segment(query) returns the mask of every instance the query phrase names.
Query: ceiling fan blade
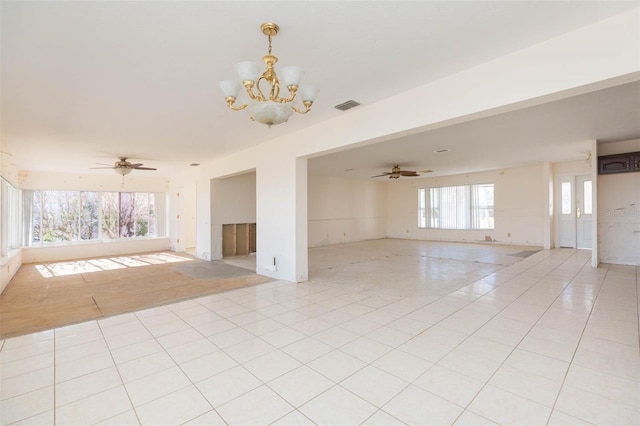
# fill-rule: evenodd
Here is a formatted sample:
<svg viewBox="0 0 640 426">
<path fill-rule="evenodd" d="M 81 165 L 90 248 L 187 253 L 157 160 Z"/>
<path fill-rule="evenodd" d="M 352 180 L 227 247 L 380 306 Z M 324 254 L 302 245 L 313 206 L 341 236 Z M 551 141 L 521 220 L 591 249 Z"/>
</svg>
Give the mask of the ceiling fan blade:
<svg viewBox="0 0 640 426">
<path fill-rule="evenodd" d="M 420 176 L 414 171 L 401 171 L 400 174 L 401 176 L 410 177 L 415 177 Z"/>
<path fill-rule="evenodd" d="M 133 163 L 135 164 L 130 164 L 128 165 L 132 168 L 138 168 L 144 165 L 141 163 Z"/>
<path fill-rule="evenodd" d="M 377 176 L 373 176 L 370 178 L 375 178 L 380 177 L 387 176 L 391 173 L 383 173 L 385 174 L 375 175 Z"/>
<path fill-rule="evenodd" d="M 95 164 L 103 166 L 109 166 L 113 167 L 113 164 L 99 163 L 95 163 Z"/>
<path fill-rule="evenodd" d="M 133 169 L 138 170 L 157 170 L 156 168 L 142 167 L 132 167 Z"/>
</svg>

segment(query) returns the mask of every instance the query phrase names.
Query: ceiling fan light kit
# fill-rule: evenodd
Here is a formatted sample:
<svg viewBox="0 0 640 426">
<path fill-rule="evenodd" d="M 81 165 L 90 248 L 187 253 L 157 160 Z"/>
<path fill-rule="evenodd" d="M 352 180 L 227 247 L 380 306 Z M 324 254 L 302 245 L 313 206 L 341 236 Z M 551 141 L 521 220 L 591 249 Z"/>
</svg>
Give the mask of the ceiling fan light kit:
<svg viewBox="0 0 640 426">
<path fill-rule="evenodd" d="M 305 114 L 310 110 L 317 94 L 317 89 L 312 86 L 300 86 L 300 82 L 304 72 L 301 68 L 293 66 L 285 67 L 280 70 L 281 81 L 276 73 L 274 66 L 278 59 L 272 52 L 272 37 L 278 33 L 280 27 L 276 24 L 268 22 L 261 25 L 261 30 L 268 38 L 268 54 L 262 57 L 267 69 L 260 74 L 260 64 L 253 62 L 241 62 L 235 65 L 235 70 L 239 80 L 224 80 L 219 83 L 228 107 L 235 111 L 246 109 L 251 119 L 255 121 L 270 126 L 285 123 L 294 112 Z M 248 103 L 239 106 L 235 104 L 243 86 L 250 100 Z M 305 108 L 300 109 L 295 106 L 295 101 L 298 94 Z M 288 89 L 288 96 L 280 97 L 281 83 Z"/>
<path fill-rule="evenodd" d="M 382 174 L 371 177 L 374 178 L 386 176 L 390 179 L 397 179 L 401 177 L 419 177 L 420 175 L 415 171 L 402 170 L 399 165 L 395 164 L 392 168 L 391 172 L 385 172 Z M 424 170 L 420 172 L 426 173 L 433 172 L 430 170 Z"/>
<path fill-rule="evenodd" d="M 142 163 L 132 163 L 127 160 L 127 157 L 119 157 L 119 160 L 115 162 L 113 166 L 105 164 L 102 165 L 107 167 L 95 167 L 91 169 L 114 169 L 116 173 L 120 174 L 122 176 L 128 175 L 133 170 L 150 170 L 154 171 L 158 169 L 155 168 L 145 167 L 144 168 Z"/>
</svg>

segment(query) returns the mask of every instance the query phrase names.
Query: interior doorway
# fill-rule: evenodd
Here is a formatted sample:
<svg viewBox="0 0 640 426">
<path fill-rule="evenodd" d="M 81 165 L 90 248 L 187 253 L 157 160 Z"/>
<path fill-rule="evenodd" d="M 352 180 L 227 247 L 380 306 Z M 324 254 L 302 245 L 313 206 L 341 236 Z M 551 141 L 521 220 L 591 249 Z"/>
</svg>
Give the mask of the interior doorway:
<svg viewBox="0 0 640 426">
<path fill-rule="evenodd" d="M 558 186 L 557 190 L 558 198 L 557 202 L 558 208 L 557 213 L 558 223 L 557 246 L 562 247 L 584 249 L 592 249 L 593 191 L 593 183 L 591 175 L 579 175 L 577 176 L 561 176 L 558 180 Z"/>
<path fill-rule="evenodd" d="M 197 222 L 196 217 L 197 207 L 196 182 L 179 186 L 178 195 L 178 206 L 177 210 L 178 226 L 178 251 L 183 251 L 196 256 L 197 234 Z"/>
</svg>

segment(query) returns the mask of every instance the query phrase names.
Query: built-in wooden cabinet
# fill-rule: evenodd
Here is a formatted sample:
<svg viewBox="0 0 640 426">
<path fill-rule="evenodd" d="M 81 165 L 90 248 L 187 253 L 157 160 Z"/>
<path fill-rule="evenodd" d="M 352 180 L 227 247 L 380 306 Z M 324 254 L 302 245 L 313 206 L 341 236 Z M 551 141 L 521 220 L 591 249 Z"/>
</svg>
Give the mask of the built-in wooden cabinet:
<svg viewBox="0 0 640 426">
<path fill-rule="evenodd" d="M 632 153 L 618 154 L 598 157 L 598 174 L 608 174 L 619 173 L 636 172 L 640 171 L 640 152 L 636 152 Z"/>
<path fill-rule="evenodd" d="M 227 257 L 245 255 L 256 252 L 256 223 L 244 223 L 242 224 L 227 224 L 223 225 L 222 245 L 223 257 Z"/>
</svg>

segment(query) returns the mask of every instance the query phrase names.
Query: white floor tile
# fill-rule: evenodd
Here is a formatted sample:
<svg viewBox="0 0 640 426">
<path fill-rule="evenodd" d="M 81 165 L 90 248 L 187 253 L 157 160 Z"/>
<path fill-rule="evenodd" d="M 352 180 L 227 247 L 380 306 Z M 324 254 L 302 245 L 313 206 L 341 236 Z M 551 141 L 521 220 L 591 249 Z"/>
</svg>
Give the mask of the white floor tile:
<svg viewBox="0 0 640 426">
<path fill-rule="evenodd" d="M 300 332 L 289 327 L 283 327 L 268 333 L 261 336 L 261 338 L 270 344 L 278 348 L 286 346 L 294 342 L 298 341 L 307 337 L 306 335 Z"/>
<path fill-rule="evenodd" d="M 55 370 L 55 379 L 56 383 L 67 381 L 72 379 L 78 377 L 98 371 L 114 366 L 113 360 L 109 352 L 100 352 L 100 353 L 80 359 L 74 361 L 58 363 L 56 361 Z"/>
<path fill-rule="evenodd" d="M 231 356 L 235 360 L 240 363 L 242 363 L 276 350 L 276 348 L 263 340 L 256 337 L 245 341 L 224 349 L 224 352 Z"/>
<path fill-rule="evenodd" d="M 502 366 L 494 375 L 488 383 L 493 386 L 497 387 L 549 407 L 553 407 L 559 392 L 562 384 L 562 380 L 554 380 L 535 374 L 525 372 L 509 366 Z"/>
<path fill-rule="evenodd" d="M 486 385 L 468 407 L 469 410 L 499 424 L 520 425 L 536 425 L 545 424 L 551 412 L 551 408 L 514 394 L 489 385 Z"/>
<path fill-rule="evenodd" d="M 338 350 L 335 350 L 309 363 L 308 366 L 327 377 L 335 382 L 340 382 L 362 368 L 367 365 L 365 362 L 353 357 Z"/>
<path fill-rule="evenodd" d="M 191 384 L 189 380 L 179 368 L 174 367 L 125 384 L 126 390 L 134 405 L 134 407 L 138 407 L 149 402 L 185 387 Z"/>
<path fill-rule="evenodd" d="M 43 388 L 51 386 L 54 384 L 54 370 L 52 366 L 44 369 L 34 371 L 21 375 L 8 378 L 2 377 L 2 382 L 0 388 L 0 400 L 3 400 L 27 393 Z"/>
<path fill-rule="evenodd" d="M 456 426 L 497 426 L 498 424 L 467 410 L 465 410 L 457 419 L 454 424 Z"/>
<path fill-rule="evenodd" d="M 245 363 L 244 366 L 252 373 L 264 382 L 268 382 L 300 366 L 301 363 L 285 353 L 278 350 L 259 357 Z"/>
<path fill-rule="evenodd" d="M 339 386 L 334 387 L 316 397 L 304 405 L 299 409 L 302 413 L 316 424 L 335 425 L 339 424 L 352 425 L 361 423 L 377 411 L 377 408 L 359 397 Z"/>
<path fill-rule="evenodd" d="M 54 343 L 53 339 L 47 339 L 41 341 L 23 345 L 8 349 L 3 349 L 1 353 L 2 355 L 2 363 L 6 363 L 23 359 L 39 355 L 49 355 L 53 354 L 54 348 Z"/>
<path fill-rule="evenodd" d="M 109 368 L 75 378 L 68 381 L 57 383 L 55 387 L 56 397 L 56 406 L 59 407 L 87 397 L 107 390 L 113 388 L 122 386 L 122 380 L 115 367 L 109 367 Z"/>
<path fill-rule="evenodd" d="M 381 410 L 380 409 L 363 422 L 362 425 L 371 426 L 396 426 L 405 425 L 407 424 L 393 417 L 387 413 Z"/>
<path fill-rule="evenodd" d="M 45 330 L 47 331 L 38 332 L 20 336 L 5 339 L 4 343 L 2 346 L 2 351 L 9 351 L 19 347 L 42 343 L 48 341 L 53 341 L 54 337 L 54 330 Z"/>
<path fill-rule="evenodd" d="M 583 426 L 594 425 L 588 422 L 566 414 L 561 412 L 555 409 L 552 413 L 548 423 L 546 424 L 549 426 Z"/>
<path fill-rule="evenodd" d="M 461 412 L 464 409 L 433 394 L 414 386 L 409 386 L 393 399 L 384 406 L 383 410 L 396 418 L 408 424 L 422 424 L 427 418 L 430 424 L 452 424 Z"/>
<path fill-rule="evenodd" d="M 340 383 L 341 386 L 354 393 L 373 405 L 379 408 L 394 397 L 401 391 L 408 386 L 409 383 L 373 366 L 367 366 L 360 370 Z"/>
<path fill-rule="evenodd" d="M 54 366 L 54 358 L 52 354 L 42 354 L 22 359 L 9 362 L 4 362 L 0 363 L 0 377 L 3 381 L 8 378 L 15 377 L 40 370 L 52 367 Z"/>
<path fill-rule="evenodd" d="M 372 363 L 372 365 L 408 382 L 412 382 L 416 379 L 431 367 L 433 366 L 433 363 L 406 353 L 400 350 L 393 350 L 384 355 Z"/>
<path fill-rule="evenodd" d="M 1 424 L 139 424 L 268 424 L 450 424 L 639 424 L 640 363 L 637 332 L 637 268 L 606 265 L 591 269 L 587 252 L 565 249 L 541 251 L 524 259 L 506 256 L 514 247 L 462 245 L 385 240 L 311 250 L 311 282 L 295 284 L 279 281 L 19 337 L 0 340 Z M 377 258 L 392 246 L 395 256 Z M 348 263 L 348 270 L 341 270 L 335 259 Z M 416 266 L 420 268 L 420 286 L 415 284 Z M 447 251 L 434 254 L 431 244 Z M 316 256 L 322 251 L 331 256 L 324 258 Z M 438 261 L 424 260 L 425 253 Z"/>
<path fill-rule="evenodd" d="M 319 394 L 334 386 L 334 382 L 330 380 L 306 366 L 301 366 L 269 382 L 268 386 L 293 406 L 296 408 L 307 402 Z"/>
<path fill-rule="evenodd" d="M 395 348 L 405 343 L 414 337 L 415 333 L 400 330 L 392 327 L 393 323 L 386 326 L 381 327 L 373 331 L 365 336 L 368 338 L 393 348 Z"/>
<path fill-rule="evenodd" d="M 277 420 L 277 421 L 271 424 L 274 426 L 313 426 L 317 425 L 309 419 L 298 411 L 292 411 L 292 412 Z"/>
<path fill-rule="evenodd" d="M 166 352 L 162 351 L 133 360 L 123 363 L 117 364 L 117 368 L 125 384 L 147 376 L 176 366 L 174 361 Z"/>
<path fill-rule="evenodd" d="M 588 392 L 571 386 L 565 385 L 561 391 L 554 409 L 588 422 L 605 425 L 635 425 L 640 424 L 640 411 L 638 405 L 630 406 L 623 404 L 618 401 Z"/>
<path fill-rule="evenodd" d="M 71 403 L 56 409 L 56 424 L 62 425 L 81 424 L 94 424 L 125 412 L 131 409 L 131 403 L 124 388 L 120 386 L 92 396 Z"/>
<path fill-rule="evenodd" d="M 149 425 L 172 424 L 177 425 L 196 418 L 212 409 L 211 405 L 207 401 L 197 389 L 194 385 L 177 391 L 143 405 L 135 408 L 142 425 Z"/>
<path fill-rule="evenodd" d="M 61 350 L 56 349 L 55 354 L 55 359 L 57 363 L 69 362 L 82 359 L 103 352 L 107 352 L 109 349 L 104 339 L 100 339 Z"/>
<path fill-rule="evenodd" d="M 367 363 L 370 363 L 381 357 L 392 350 L 393 348 L 384 344 L 377 342 L 366 337 L 362 337 L 347 344 L 341 347 L 340 351 L 344 352 Z"/>
<path fill-rule="evenodd" d="M 167 349 L 167 352 L 176 363 L 181 364 L 208 354 L 217 351 L 218 347 L 209 340 L 203 337 L 202 338 L 174 347 Z"/>
<path fill-rule="evenodd" d="M 570 386 L 614 400 L 632 407 L 636 407 L 640 411 L 640 382 L 623 378 L 598 371 L 582 367 L 578 365 L 571 365 L 565 381 L 565 386 Z"/>
<path fill-rule="evenodd" d="M 185 423 L 183 425 L 196 426 L 226 426 L 225 422 L 215 410 L 211 410 L 200 416 Z"/>
<path fill-rule="evenodd" d="M 262 382 L 243 367 L 238 366 L 196 383 L 197 387 L 213 407 L 216 408 L 262 385 Z"/>
<path fill-rule="evenodd" d="M 11 426 L 46 426 L 55 424 L 55 414 L 54 410 L 51 410 L 19 421 L 11 424 Z"/>
<path fill-rule="evenodd" d="M 321 342 L 311 337 L 307 337 L 284 347 L 281 350 L 302 363 L 305 364 L 333 350 L 331 346 Z"/>
<path fill-rule="evenodd" d="M 279 419 L 289 413 L 293 411 L 293 407 L 266 386 L 261 386 L 221 406 L 217 410 L 223 419 L 230 425 L 258 425 L 269 424 Z"/>
<path fill-rule="evenodd" d="M 439 365 L 435 365 L 415 381 L 414 385 L 456 404 L 462 407 L 466 407 L 477 394 L 485 383 L 480 381 L 443 367 Z"/>
<path fill-rule="evenodd" d="M 54 409 L 54 390 L 53 386 L 47 387 L 6 399 L 1 402 L 2 408 L 0 411 L 0 424 L 6 425 L 17 422 Z"/>
<path fill-rule="evenodd" d="M 255 338 L 255 336 L 247 331 L 239 327 L 237 327 L 232 329 L 216 334 L 209 336 L 209 340 L 219 347 L 224 349 L 245 341 Z"/>
</svg>

